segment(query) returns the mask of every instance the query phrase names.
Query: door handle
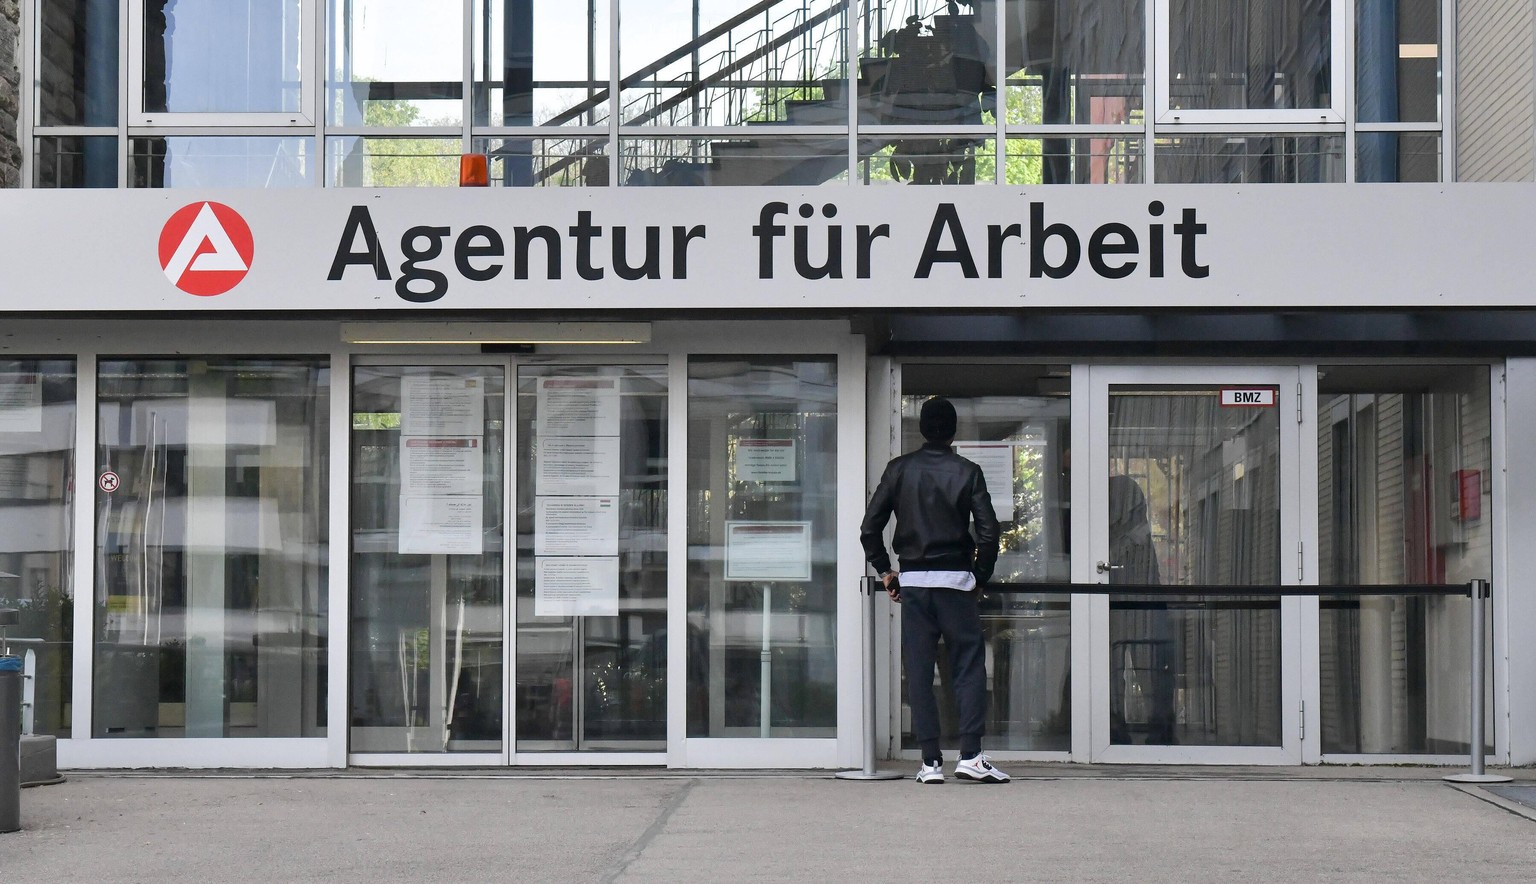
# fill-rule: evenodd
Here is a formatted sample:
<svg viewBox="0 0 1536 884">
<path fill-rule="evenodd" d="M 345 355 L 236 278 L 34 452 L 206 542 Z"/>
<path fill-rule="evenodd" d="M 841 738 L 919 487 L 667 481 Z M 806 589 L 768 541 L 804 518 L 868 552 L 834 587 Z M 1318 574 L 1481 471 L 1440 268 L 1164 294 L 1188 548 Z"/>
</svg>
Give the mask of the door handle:
<svg viewBox="0 0 1536 884">
<path fill-rule="evenodd" d="M 1119 570 L 1124 568 L 1126 566 L 1122 565 L 1113 564 L 1103 561 L 1101 561 L 1096 564 L 1096 571 L 1099 573 L 1107 573 L 1113 570 Z"/>
</svg>

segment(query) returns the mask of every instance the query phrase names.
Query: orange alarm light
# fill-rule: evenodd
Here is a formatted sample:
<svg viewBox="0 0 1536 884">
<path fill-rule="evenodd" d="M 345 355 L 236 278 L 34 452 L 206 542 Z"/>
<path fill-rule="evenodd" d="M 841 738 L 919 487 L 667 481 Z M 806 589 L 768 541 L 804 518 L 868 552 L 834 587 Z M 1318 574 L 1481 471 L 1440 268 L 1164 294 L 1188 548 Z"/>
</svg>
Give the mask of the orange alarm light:
<svg viewBox="0 0 1536 884">
<path fill-rule="evenodd" d="M 463 154 L 460 159 L 460 167 L 459 182 L 461 187 L 489 187 L 488 172 L 488 157 L 484 154 Z"/>
</svg>

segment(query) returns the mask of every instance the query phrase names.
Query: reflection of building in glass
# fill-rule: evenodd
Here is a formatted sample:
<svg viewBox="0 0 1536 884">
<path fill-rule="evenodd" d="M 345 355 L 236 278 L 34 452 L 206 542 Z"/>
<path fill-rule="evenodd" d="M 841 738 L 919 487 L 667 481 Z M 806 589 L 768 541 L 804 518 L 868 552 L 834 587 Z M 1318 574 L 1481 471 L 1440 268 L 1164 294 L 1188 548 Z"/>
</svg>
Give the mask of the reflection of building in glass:
<svg viewBox="0 0 1536 884">
<path fill-rule="evenodd" d="M 71 567 L 73 496 L 71 490 L 75 425 L 75 364 L 64 360 L 0 360 L 0 468 L 0 607 L 19 610 L 19 625 L 9 630 L 9 636 L 32 640 L 15 647 L 35 651 L 37 667 L 34 731 L 68 736 L 72 677 L 73 577 Z"/>
<path fill-rule="evenodd" d="M 1057 0 L 947 0 L 685 3 L 625 0 L 622 32 L 602 4 L 555 9 L 527 0 L 486 0 L 463 21 L 396 0 L 327 1 L 320 40 L 307 38 L 318 0 L 252 5 L 248 15 L 231 15 L 227 4 L 146 2 L 139 22 L 120 23 L 118 5 L 103 0 L 40 3 L 33 184 L 50 187 L 114 186 L 122 150 L 131 186 L 438 186 L 456 183 L 456 157 L 469 145 L 490 155 L 493 183 L 504 186 L 604 186 L 615 174 L 620 185 L 814 185 L 851 178 L 870 183 L 973 184 L 1200 182 L 1230 183 L 1440 180 L 1440 5 L 1427 0 L 1362 6 L 1341 46 L 1335 6 L 1318 0 L 1276 0 L 1249 8 L 1219 3 Z M 129 41 L 132 84 L 119 83 L 118 30 L 125 25 L 144 40 Z M 1168 23 L 1147 46 L 1151 7 Z M 1347 107 L 1341 77 L 1352 70 L 1355 107 Z M 127 87 L 129 119 L 119 119 L 117 94 Z M 1347 133 L 1353 133 L 1357 156 L 1346 163 Z"/>
<path fill-rule="evenodd" d="M 312 363 L 278 360 L 103 360 L 98 381 L 98 462 L 117 479 L 100 485 L 95 504 L 96 544 L 94 737 L 314 736 L 325 727 L 324 672 L 326 557 L 318 526 L 324 521 L 325 369 Z"/>
<path fill-rule="evenodd" d="M 1395 372 L 1386 378 L 1365 368 L 1335 366 L 1325 369 L 1320 384 L 1318 431 L 1321 583 L 1369 585 L 1458 581 L 1489 572 L 1492 560 L 1491 525 L 1481 510 L 1490 452 L 1488 371 L 1479 365 Z M 1426 753 L 1466 751 L 1466 722 L 1457 677 L 1467 652 L 1468 606 L 1464 599 L 1385 596 L 1324 599 L 1322 617 L 1323 741 L 1327 751 L 1346 753 Z"/>
</svg>

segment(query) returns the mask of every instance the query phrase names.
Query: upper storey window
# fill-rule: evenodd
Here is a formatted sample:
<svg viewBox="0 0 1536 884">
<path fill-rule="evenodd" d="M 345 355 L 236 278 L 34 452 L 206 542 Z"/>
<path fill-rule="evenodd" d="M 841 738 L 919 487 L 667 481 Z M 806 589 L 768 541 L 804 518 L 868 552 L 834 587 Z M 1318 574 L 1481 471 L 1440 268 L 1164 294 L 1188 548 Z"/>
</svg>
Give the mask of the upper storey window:
<svg viewBox="0 0 1536 884">
<path fill-rule="evenodd" d="M 1147 22 L 1144 0 L 1005 0 L 1003 64 L 1007 80 L 1006 121 L 1009 125 L 1077 125 L 1100 126 L 1141 123 L 1146 81 L 1145 39 Z"/>
<path fill-rule="evenodd" d="M 137 87 L 129 90 L 131 123 L 139 125 L 309 125 L 313 122 L 312 89 L 314 17 L 310 0 L 130 0 L 130 76 Z"/>
<path fill-rule="evenodd" d="M 419 0 L 330 0 L 328 21 L 327 123 L 333 127 L 407 128 L 460 127 L 464 122 L 465 24 L 462 3 L 430 3 Z"/>
<path fill-rule="evenodd" d="M 610 6 L 609 2 L 580 3 L 540 0 L 473 0 L 472 96 L 474 124 L 481 127 L 544 126 L 599 126 L 607 124 L 610 106 Z"/>
<path fill-rule="evenodd" d="M 1359 0 L 1356 10 L 1356 98 L 1358 121 L 1362 123 L 1434 123 L 1440 119 L 1441 71 L 1440 0 Z"/>
<path fill-rule="evenodd" d="M 1252 0 L 1243 4 L 1222 0 L 1156 0 L 1157 41 L 1157 107 L 1159 123 L 1344 123 L 1341 71 L 1333 62 L 1334 48 L 1345 45 L 1343 15 L 1331 0 Z"/>
<path fill-rule="evenodd" d="M 458 157 L 466 149 L 487 149 L 500 183 L 814 185 L 836 180 L 1014 184 L 1205 181 L 1439 181 L 1450 173 L 1444 117 L 1444 0 L 592 0 L 24 0 L 32 30 L 22 78 L 33 86 L 19 129 L 32 186 L 176 186 L 229 181 L 307 186 L 455 183 Z"/>
<path fill-rule="evenodd" d="M 620 0 L 618 5 L 619 117 L 625 126 L 674 127 L 786 125 L 805 126 L 847 126 L 847 37 L 849 0 Z M 902 2 L 890 5 L 944 7 L 943 2 Z"/>
</svg>

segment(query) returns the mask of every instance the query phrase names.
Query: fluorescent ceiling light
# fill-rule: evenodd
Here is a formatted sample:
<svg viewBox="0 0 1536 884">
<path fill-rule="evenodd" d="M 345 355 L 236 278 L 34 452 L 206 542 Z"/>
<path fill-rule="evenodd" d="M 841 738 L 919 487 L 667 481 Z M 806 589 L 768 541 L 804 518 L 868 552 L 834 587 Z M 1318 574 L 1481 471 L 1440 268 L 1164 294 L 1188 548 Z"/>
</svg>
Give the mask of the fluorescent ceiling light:
<svg viewBox="0 0 1536 884">
<path fill-rule="evenodd" d="M 442 344 L 633 344 L 650 343 L 652 326 L 646 322 L 345 322 L 341 326 L 341 338 L 344 343 L 377 345 Z"/>
<path fill-rule="evenodd" d="M 1438 45 L 1434 43 L 1420 43 L 1416 44 L 1399 44 L 1399 58 L 1436 58 L 1438 54 Z"/>
</svg>

